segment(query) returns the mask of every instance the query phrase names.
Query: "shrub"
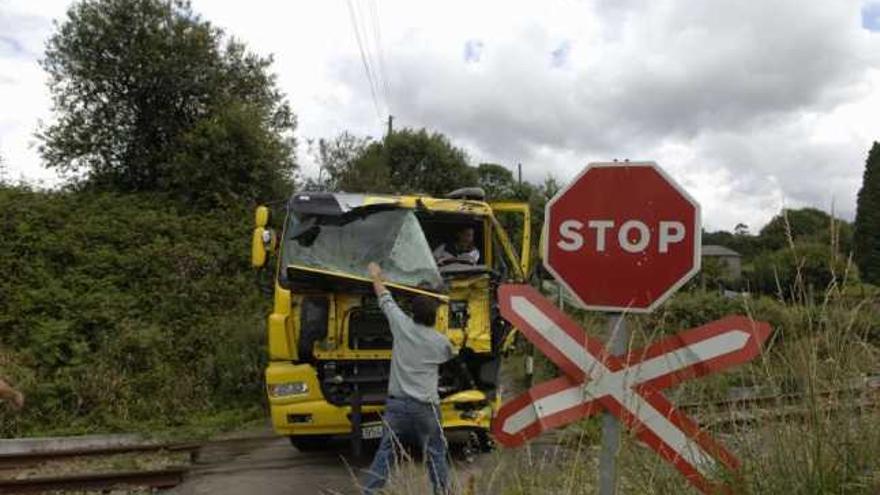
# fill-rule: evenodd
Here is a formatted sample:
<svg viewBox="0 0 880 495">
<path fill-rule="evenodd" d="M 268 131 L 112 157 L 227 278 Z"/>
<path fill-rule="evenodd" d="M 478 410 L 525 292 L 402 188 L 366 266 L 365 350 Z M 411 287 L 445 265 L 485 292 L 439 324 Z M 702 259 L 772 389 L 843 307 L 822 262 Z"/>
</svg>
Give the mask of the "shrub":
<svg viewBox="0 0 880 495">
<path fill-rule="evenodd" d="M 830 247 L 824 244 L 804 243 L 760 255 L 754 260 L 750 283 L 753 289 L 764 294 L 774 294 L 789 300 L 802 300 L 807 297 L 818 301 L 824 297 L 826 288 L 835 288 L 845 282 L 852 283 L 857 281 L 856 271 L 845 258 L 834 256 Z"/>
<path fill-rule="evenodd" d="M 48 430 L 124 430 L 143 422 L 168 425 L 185 423 L 192 416 L 221 408 L 250 407 L 262 400 L 263 321 L 267 304 L 256 289 L 247 261 L 250 212 L 230 210 L 194 213 L 156 194 L 130 194 L 37 192 L 22 188 L 1 188 L 0 193 L 0 221 L 4 234 L 0 240 L 0 352 L 0 368 L 28 394 L 28 406 L 21 415 L 1 417 L 0 435 L 22 435 Z"/>
</svg>

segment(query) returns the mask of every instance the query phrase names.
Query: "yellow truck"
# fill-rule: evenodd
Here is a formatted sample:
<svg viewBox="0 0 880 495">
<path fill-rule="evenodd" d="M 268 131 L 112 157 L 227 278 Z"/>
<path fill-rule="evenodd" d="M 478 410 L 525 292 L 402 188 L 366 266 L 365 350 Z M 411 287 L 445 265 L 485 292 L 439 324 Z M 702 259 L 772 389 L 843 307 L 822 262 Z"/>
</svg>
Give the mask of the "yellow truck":
<svg viewBox="0 0 880 495">
<path fill-rule="evenodd" d="M 441 366 L 439 389 L 443 429 L 455 439 L 458 431 L 484 447 L 491 442 L 488 435 L 491 420 L 500 403 L 499 377 L 502 352 L 511 341 L 512 329 L 499 315 L 496 290 L 501 282 L 523 282 L 529 272 L 530 212 L 526 203 L 489 203 L 479 188 L 467 188 L 442 197 L 303 192 L 294 194 L 286 204 L 286 218 L 278 235 L 268 227 L 268 208 L 258 207 L 252 242 L 252 264 L 257 268 L 269 270 L 268 261 L 275 252 L 273 309 L 268 318 L 268 365 L 264 376 L 274 431 L 289 438 L 294 446 L 302 450 L 322 446 L 333 436 L 347 436 L 358 451 L 362 440 L 377 439 L 382 435 L 381 415 L 386 394 L 392 343 L 388 324 L 378 307 L 369 282 L 366 265 L 373 260 L 380 263 L 392 293 L 405 311 L 413 293 L 430 295 L 443 301 L 438 310 L 436 330 L 446 335 L 460 352 L 457 358 Z M 431 252 L 441 244 L 452 242 L 457 232 L 472 227 L 479 258 L 477 264 L 452 263 L 439 266 Z M 516 247 L 499 219 L 500 215 L 515 231 Z"/>
</svg>

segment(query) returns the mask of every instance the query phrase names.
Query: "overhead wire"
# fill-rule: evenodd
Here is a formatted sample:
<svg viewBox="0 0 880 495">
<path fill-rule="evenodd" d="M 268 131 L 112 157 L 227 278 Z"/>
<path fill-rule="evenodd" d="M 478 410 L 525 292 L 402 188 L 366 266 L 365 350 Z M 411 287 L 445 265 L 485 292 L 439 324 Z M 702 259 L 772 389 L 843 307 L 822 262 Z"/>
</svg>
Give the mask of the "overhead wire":
<svg viewBox="0 0 880 495">
<path fill-rule="evenodd" d="M 390 85 L 388 77 L 388 72 L 386 68 L 383 43 L 382 44 L 380 17 L 379 17 L 377 0 L 369 0 L 370 3 L 376 49 L 378 56 L 378 62 L 380 77 L 385 98 L 386 106 L 389 115 L 392 113 L 391 104 L 391 96 Z"/>
<path fill-rule="evenodd" d="M 352 0 L 347 0 L 351 21 L 362 62 L 368 82 L 375 111 L 381 124 L 383 119 L 377 95 L 377 87 L 371 67 L 370 61 L 367 55 L 369 52 L 364 50 L 364 41 L 361 35 L 361 30 L 359 26 L 358 17 Z"/>
<path fill-rule="evenodd" d="M 370 12 L 370 7 L 369 0 L 354 0 L 354 6 L 355 16 L 358 22 L 365 52 L 376 87 L 377 94 L 381 103 L 383 96 L 381 90 L 383 83 L 383 75 L 376 55 L 378 52 L 377 46 L 373 46 L 376 38 L 375 29 Z"/>
</svg>

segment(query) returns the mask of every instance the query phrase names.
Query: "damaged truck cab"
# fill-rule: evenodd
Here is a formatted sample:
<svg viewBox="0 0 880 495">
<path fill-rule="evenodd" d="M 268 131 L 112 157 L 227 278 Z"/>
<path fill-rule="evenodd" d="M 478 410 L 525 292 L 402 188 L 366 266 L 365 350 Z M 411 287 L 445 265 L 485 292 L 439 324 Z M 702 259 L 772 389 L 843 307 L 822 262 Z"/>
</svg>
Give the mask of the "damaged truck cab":
<svg viewBox="0 0 880 495">
<path fill-rule="evenodd" d="M 512 328 L 498 315 L 497 288 L 501 282 L 523 282 L 529 267 L 529 209 L 525 203 L 485 203 L 480 189 L 464 189 L 443 198 L 331 193 L 296 193 L 290 200 L 276 250 L 275 234 L 266 229 L 267 209 L 258 208 L 253 243 L 253 265 L 260 268 L 267 264 L 267 253 L 276 252 L 273 311 L 268 318 L 269 360 L 265 375 L 273 428 L 300 449 L 319 446 L 333 436 L 346 436 L 354 440 L 380 438 L 382 431 L 381 414 L 386 397 L 392 342 L 390 330 L 373 294 L 367 270 L 368 263 L 375 260 L 382 267 L 390 290 L 405 312 L 413 294 L 429 295 L 440 300 L 435 330 L 449 337 L 459 356 L 441 366 L 439 389 L 442 423 L 447 433 L 458 431 L 487 442 L 491 418 L 500 403 L 500 356 L 511 340 Z M 454 263 L 437 266 L 432 253 L 440 244 L 454 242 L 457 231 L 471 227 L 480 256 L 477 264 Z M 502 211 L 516 216 L 517 237 L 521 244 L 516 250 L 496 214 Z"/>
</svg>

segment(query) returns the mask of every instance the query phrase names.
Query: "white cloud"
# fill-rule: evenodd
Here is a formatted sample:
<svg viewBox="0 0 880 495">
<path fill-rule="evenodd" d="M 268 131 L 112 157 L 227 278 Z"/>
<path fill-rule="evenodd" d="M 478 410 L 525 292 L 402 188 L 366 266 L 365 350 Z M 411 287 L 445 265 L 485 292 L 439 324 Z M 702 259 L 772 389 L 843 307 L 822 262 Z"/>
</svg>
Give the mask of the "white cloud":
<svg viewBox="0 0 880 495">
<path fill-rule="evenodd" d="M 376 2 L 390 99 L 378 88 L 380 114 L 390 109 L 399 125 L 438 129 L 466 148 L 475 162 L 523 163 L 527 179 L 540 181 L 549 173 L 567 181 L 589 161 L 616 158 L 655 159 L 702 201 L 707 227 L 730 229 L 741 220 L 756 230 L 783 205 L 829 207 L 833 198 L 838 211 L 851 218 L 867 149 L 880 135 L 880 121 L 873 117 L 880 104 L 880 34 L 863 29 L 860 0 L 738 2 L 658 1 L 451 2 L 427 3 L 397 0 Z M 329 137 L 343 130 L 377 136 L 385 129 L 374 107 L 345 1 L 297 3 L 194 0 L 194 8 L 260 53 L 274 53 L 280 86 L 287 92 L 298 115 L 301 138 Z M 38 118 L 48 116 L 49 101 L 35 60 L 0 53 L 0 149 L 12 170 L 33 177 L 44 177 L 34 150 L 27 147 Z M 0 21 L 0 39 L 9 34 L 38 54 L 49 31 L 48 18 L 62 16 L 67 2 L 0 2 L 1 19 L 28 15 L 37 24 L 12 32 Z M 366 22 L 373 18 L 369 0 L 351 0 Z M 375 52 L 375 30 L 361 33 Z M 314 172 L 312 164 L 301 155 L 306 172 Z"/>
<path fill-rule="evenodd" d="M 45 76 L 37 61 L 43 50 L 44 41 L 51 32 L 51 16 L 64 11 L 65 2 L 51 1 L 36 3 L 0 1 L 0 40 L 9 40 L 5 50 L 0 49 L 0 154 L 3 158 L 8 176 L 14 180 L 23 179 L 51 186 L 60 183 L 56 174 L 40 166 L 35 148 L 36 141 L 33 135 L 39 119 L 47 119 L 50 115 L 51 100 L 45 85 Z"/>
</svg>

